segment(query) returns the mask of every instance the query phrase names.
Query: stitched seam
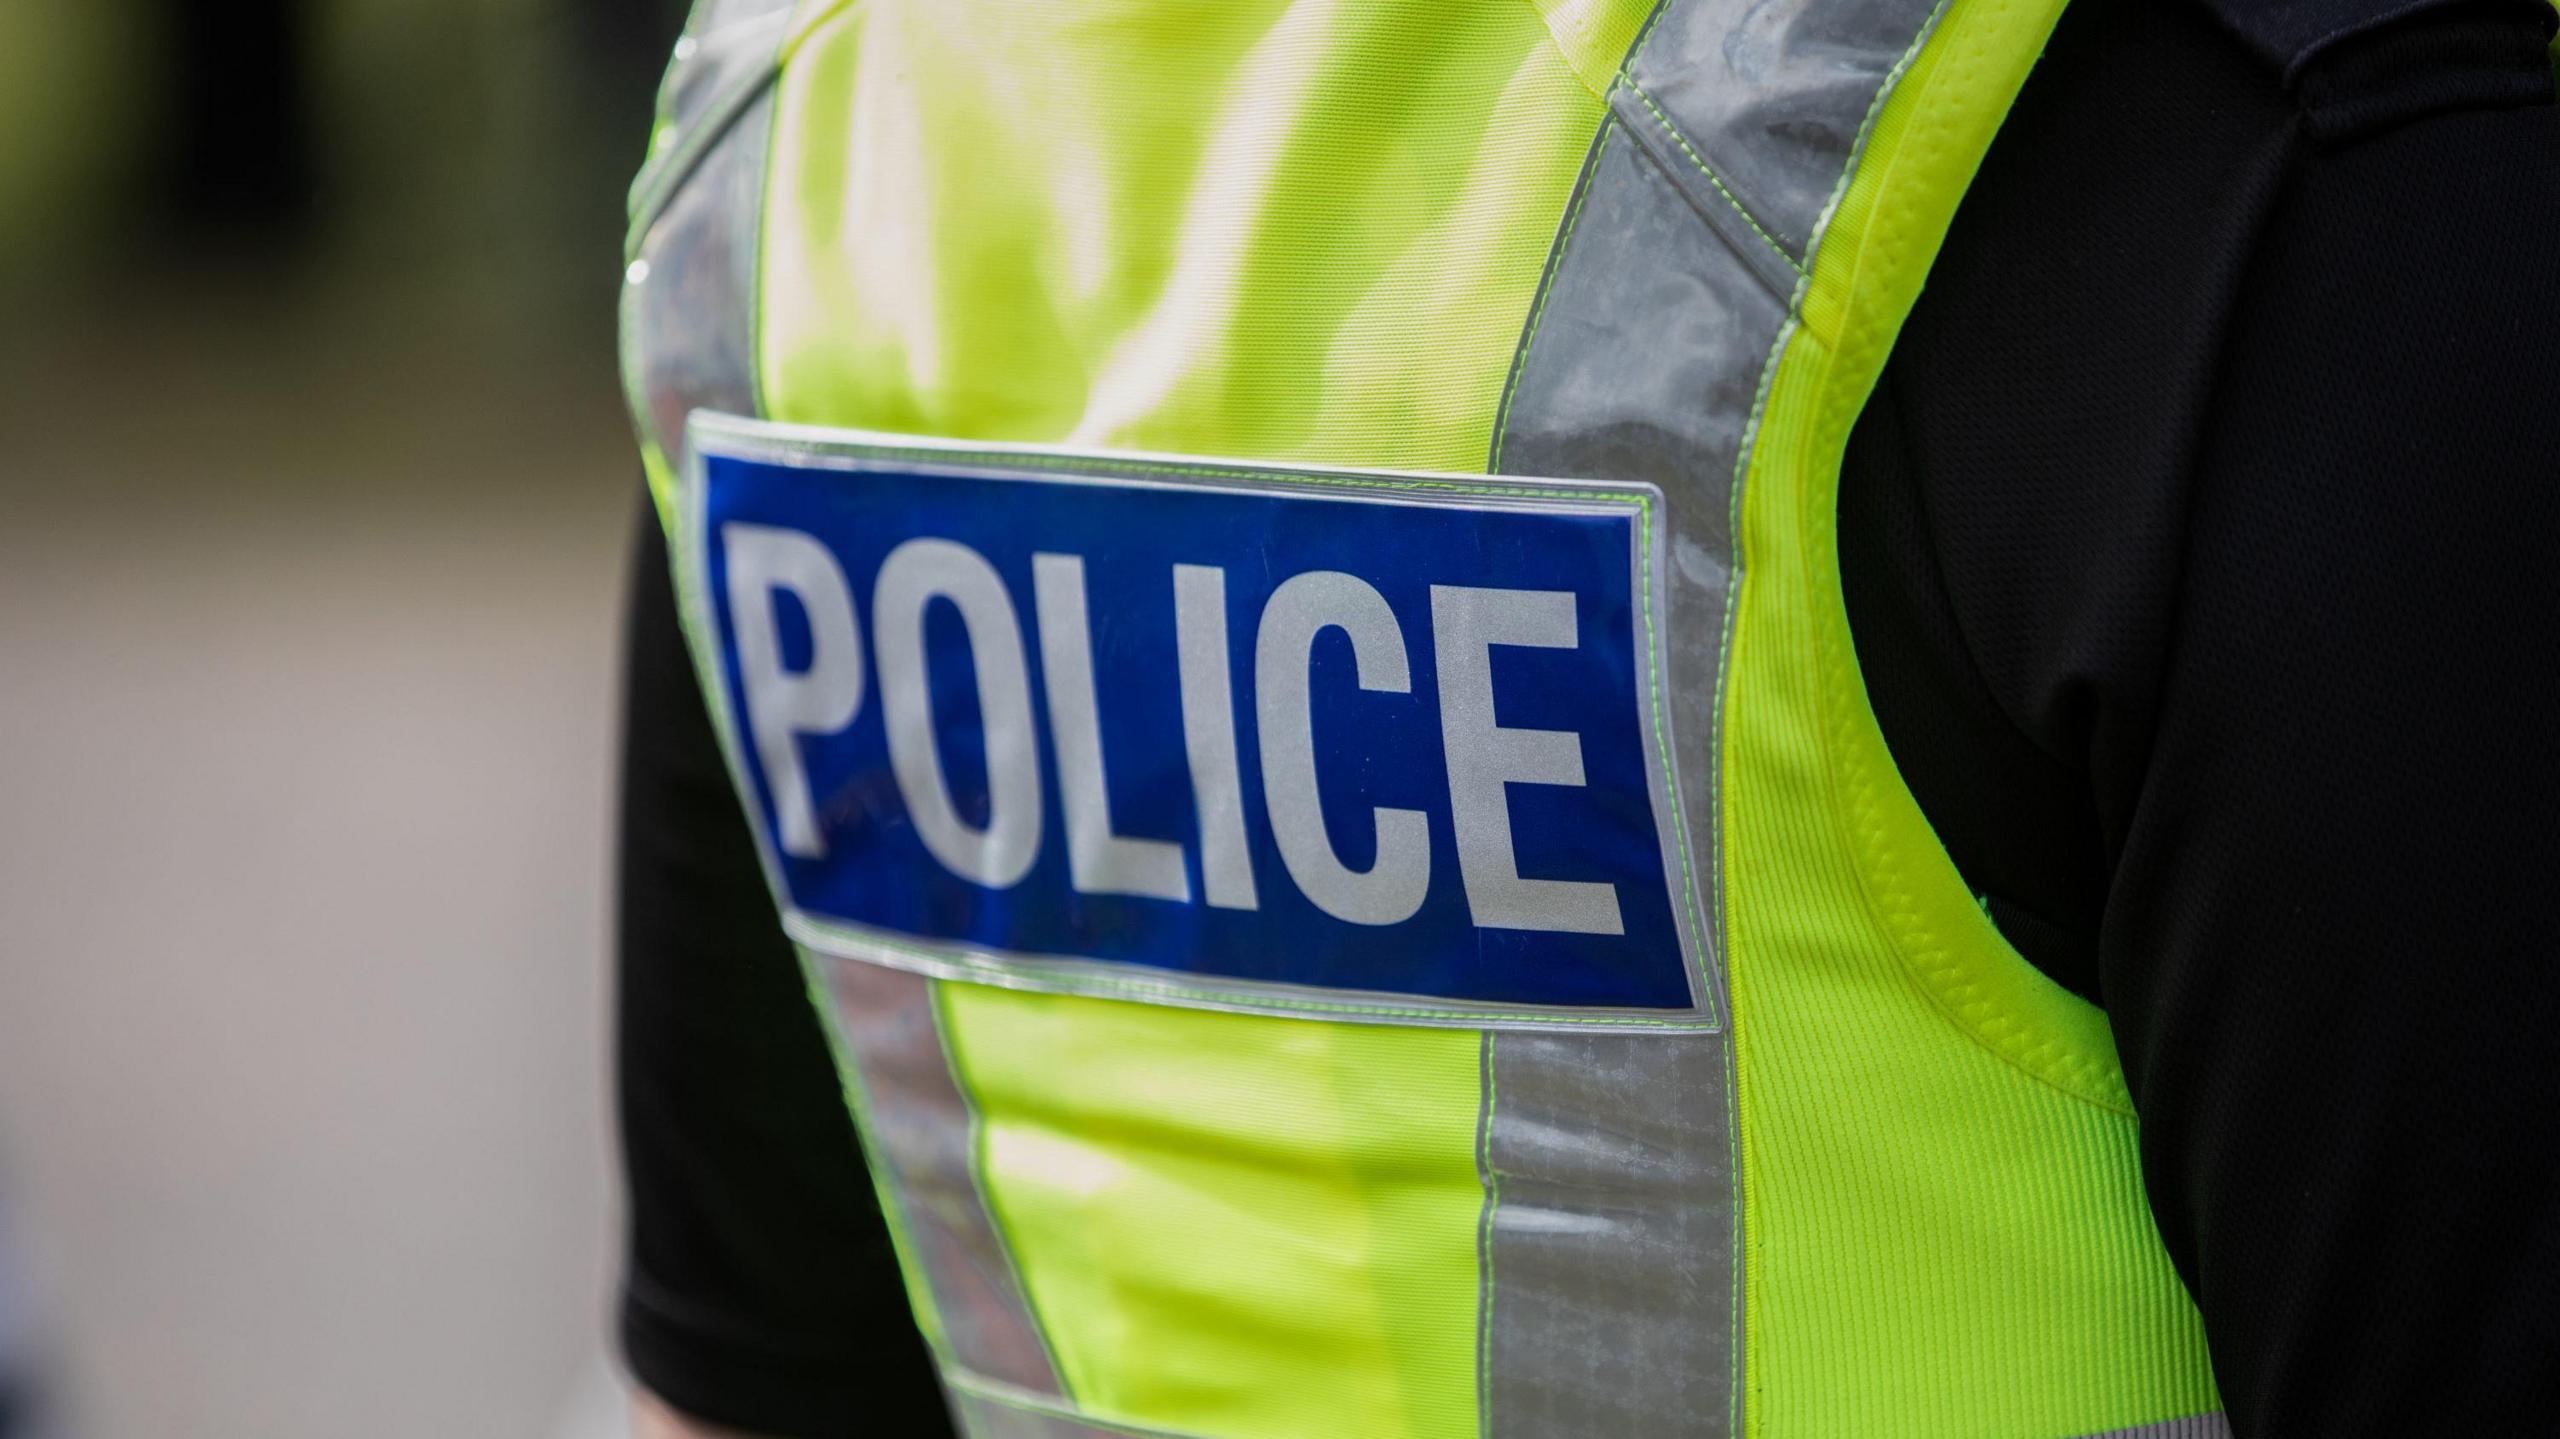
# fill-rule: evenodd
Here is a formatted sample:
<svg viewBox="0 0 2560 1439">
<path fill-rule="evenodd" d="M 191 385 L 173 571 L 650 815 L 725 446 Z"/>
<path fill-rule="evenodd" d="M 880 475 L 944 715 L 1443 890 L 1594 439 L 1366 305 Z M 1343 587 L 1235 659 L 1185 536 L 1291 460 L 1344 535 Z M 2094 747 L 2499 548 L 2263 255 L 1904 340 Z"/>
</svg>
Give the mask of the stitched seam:
<svg viewBox="0 0 2560 1439">
<path fill-rule="evenodd" d="M 1700 999 L 1713 1000 L 1720 1017 L 1729 1011 L 1729 1004 L 1712 994 L 1714 978 L 1707 954 L 1719 931 L 1708 926 L 1708 913 L 1701 900 L 1687 816 L 1663 710 L 1664 667 L 1659 661 L 1651 578 L 1652 551 L 1648 505 L 1640 576 L 1645 582 L 1645 612 L 1649 695 L 1657 752 L 1671 800 L 1671 812 L 1682 869 L 1682 896 L 1695 937 L 1698 959 L 1695 971 Z M 1613 109 L 1604 111 L 1600 130 L 1576 183 L 1574 197 L 1558 239 L 1551 248 L 1529 322 L 1515 353 L 1494 423 L 1494 442 L 1486 469 L 1500 473 L 1512 406 L 1530 353 L 1611 134 L 1622 126 Z M 1670 124 L 1636 86 L 1631 76 L 1632 67 L 1664 16 L 1678 0 L 1658 0 L 1620 61 L 1614 83 L 1638 95 L 1664 127 Z M 1709 171 L 1707 177 L 1766 242 L 1769 238 Z M 1690 158 L 1705 172 L 1704 163 L 1690 150 Z M 1538 12 L 1542 25 L 1547 24 L 1543 10 Z"/>
<path fill-rule="evenodd" d="M 1922 995 L 1958 1033 L 2004 1065 L 2059 1094 L 2103 1111 L 2129 1117 L 2131 1109 L 2111 1096 L 2090 1092 L 2104 1084 L 2081 1056 L 2067 1052 L 2051 1038 L 2033 1038 L 2017 1016 L 1984 995 L 1983 986 L 1970 980 L 1948 944 L 1920 920 L 1904 878 L 1911 859 L 1889 843 L 1880 821 L 1882 776 L 1854 760 L 1855 747 L 1843 739 L 1855 721 L 1848 710 L 1826 704 L 1829 713 L 1819 730 L 1824 785 L 1846 837 L 1878 863 L 1851 863 L 1850 874 L 1871 914 L 1876 917 L 1905 973 Z M 1853 663 L 1832 637 L 1817 633 L 1825 694 L 1837 689 Z M 1867 245 L 1850 258 L 1849 292 L 1857 289 L 1856 271 L 1868 261 Z M 1818 387 L 1829 385 L 1828 368 L 1837 356 L 1826 351 L 1826 373 L 1813 381 Z M 1969 57 L 1957 51 L 1944 63 L 1961 67 Z M 1914 57 L 1929 36 L 1926 30 L 1909 53 Z"/>
<path fill-rule="evenodd" d="M 1669 793 L 1675 840 L 1680 857 L 1682 897 L 1697 941 L 1698 961 L 1697 981 L 1700 999 L 1711 999 L 1712 977 L 1707 971 L 1707 951 L 1710 938 L 1698 892 L 1695 866 L 1679 772 L 1671 750 L 1670 729 L 1665 712 L 1664 692 L 1667 687 L 1653 599 L 1651 513 L 1647 503 L 1642 521 L 1645 534 L 1639 547 L 1642 558 L 1639 579 L 1643 586 L 1646 662 L 1651 682 L 1648 687 L 1656 751 Z"/>
<path fill-rule="evenodd" d="M 1726 691 L 1739 631 L 1746 572 L 1743 513 L 1747 479 L 1781 358 L 1797 332 L 1803 299 L 1811 286 L 1813 257 L 1866 151 L 1874 127 L 1888 98 L 1935 30 L 1949 0 L 1938 1 L 1896 63 L 1879 84 L 1825 204 L 1810 228 L 1803 265 L 1790 260 L 1799 280 L 1787 304 L 1787 316 L 1765 359 L 1737 452 L 1728 505 L 1731 574 L 1712 705 L 1720 784 L 1712 843 L 1719 877 L 1725 863 L 1723 805 L 1732 788 L 1721 770 L 1737 753 L 1727 741 Z M 1746 1308 L 1745 1246 L 1752 1199 L 1744 1184 L 1742 1102 L 1746 1063 L 1739 1035 L 1734 958 L 1729 943 L 1722 953 L 1727 989 L 1726 1009 L 1734 1036 L 1729 1048 L 1731 1080 L 1727 1087 L 1729 1151 L 1735 1202 L 1730 1230 L 1731 1284 L 1727 1433 L 1737 1439 L 1744 1437 L 1743 1391 L 1749 1326 Z M 1727 890 L 1719 896 L 1728 909 L 1733 899 Z M 1660 111 L 1639 91 L 1660 121 Z M 1732 935 L 1729 917 L 1721 932 Z"/>
<path fill-rule="evenodd" d="M 1872 910 L 1889 916 L 1890 943 L 1925 999 L 1961 1034 L 2002 1064 L 2067 1098 L 2118 1116 L 2134 1117 L 2129 1105 L 2094 1091 L 2105 1086 L 2105 1076 L 2051 1038 L 2037 1035 L 1968 974 L 1970 966 L 1954 955 L 1952 946 L 1918 920 L 1908 885 L 1899 878 L 1869 878 L 1863 865 L 1854 865 L 1855 881 Z M 1885 858 L 1898 877 L 1909 861 L 1890 847 L 1879 821 L 1881 776 L 1861 770 L 1847 778 L 1848 791 L 1841 800 L 1843 815 L 1870 851 Z M 2012 963 L 2027 965 L 1992 927 L 1993 935 Z M 1827 752 L 1839 744 L 1838 726 L 1829 726 L 1823 741 Z"/>
<path fill-rule="evenodd" d="M 1496 1030 L 1483 1030 L 1480 1051 L 1482 1101 L 1478 1139 L 1478 1162 L 1486 1196 L 1480 1216 L 1478 1242 L 1481 1280 L 1477 1366 L 1480 1436 L 1489 1439 L 1492 1433 L 1492 1370 L 1491 1345 L 1495 1308 L 1494 1227 L 1500 1200 L 1500 1176 L 1492 1159 L 1492 1138 L 1498 1101 L 1498 1082 L 1495 1060 Z"/>
<path fill-rule="evenodd" d="M 2065 1055 L 2068 1081 L 2042 1071 L 2039 1057 L 2056 1049 L 2053 1041 L 2029 1042 L 2021 1025 L 2008 1014 L 1987 1014 L 1977 985 L 1962 984 L 1955 966 L 1934 961 L 1946 949 L 1930 936 L 1914 934 L 1928 954 L 1909 954 L 1900 938 L 1894 942 L 1932 1003 L 1961 1031 L 1998 1059 L 2059 1093 L 2109 1112 L 2131 1113 L 2111 1099 L 2074 1088 L 2092 1078 L 2078 1055 Z M 1863 156 L 1881 110 L 1937 29 L 1948 0 L 1939 0 L 1878 88 L 1861 123 L 1858 138 L 1816 226 L 1815 244 L 1820 240 Z M 1863 817 L 1872 817 L 1874 803 L 1864 792 L 1872 788 L 1871 776 L 1855 779 L 1860 795 L 1835 797 L 1834 803 L 1853 831 L 1866 832 L 1868 846 L 1879 854 L 1888 853 Z M 1763 393 L 1755 398 L 1752 420 L 1738 464 L 1738 474 L 1747 466 L 1765 399 L 1765 373 Z M 1735 507 L 1734 593 L 1739 597 L 1741 568 L 1739 484 Z M 1854 876 L 1872 908 L 1881 902 L 1863 865 L 1852 865 Z M 1798 313 L 1811 273 L 1799 267 L 1800 283 L 1789 311 Z M 1794 329 L 1793 321 L 1772 352 L 1771 366 Z M 1718 713 L 1721 722 L 1721 691 L 1729 656 L 1720 663 Z M 1834 762 L 1826 758 L 1827 786 L 1837 782 Z M 1827 752 L 1837 740 L 1825 725 L 1824 745 Z M 1908 906 L 1894 905 L 1893 910 L 1909 923 Z"/>
<path fill-rule="evenodd" d="M 1622 88 L 1639 101 L 1666 135 L 1756 236 L 1801 278 L 1807 273 L 1804 266 L 1776 239 L 1771 235 L 1738 199 L 1703 158 L 1687 137 L 1644 89 L 1629 76 L 1622 75 Z"/>
<path fill-rule="evenodd" d="M 714 147 L 761 94 L 776 83 L 783 69 L 816 29 L 863 0 L 830 0 L 806 17 L 789 16 L 769 62 L 740 77 L 708 103 L 700 120 L 679 137 L 675 148 L 661 161 L 644 163 L 641 178 L 646 187 L 635 187 L 624 244 L 625 261 L 638 258 L 649 230 Z"/>
<path fill-rule="evenodd" d="M 1806 246 L 1806 271 L 1808 278 L 1815 253 L 1865 156 L 1883 108 L 1938 29 L 1952 0 L 1936 0 L 1893 65 L 1881 79 L 1858 128 L 1840 172 L 1815 221 Z"/>
<path fill-rule="evenodd" d="M 1516 484 L 1478 484 L 1456 479 L 1429 479 L 1311 473 L 1276 467 L 1268 470 L 1141 461 L 1089 460 L 1068 456 L 1014 452 L 930 449 L 864 445 L 857 449 L 839 449 L 795 439 L 759 437 L 756 443 L 792 453 L 822 456 L 856 453 L 865 458 L 881 458 L 940 465 L 971 464 L 1120 476 L 1143 474 L 1252 481 L 1275 480 L 1345 488 L 1414 491 L 1441 491 L 1493 497 L 1510 496 L 1572 500 L 1613 505 L 1651 512 L 1651 497 L 1640 493 L 1567 489 Z"/>
<path fill-rule="evenodd" d="M 1864 768 L 1851 775 L 1844 820 L 1864 835 L 1870 851 L 1886 860 L 1887 874 L 1870 877 L 1866 865 L 1852 865 L 1853 874 L 1870 905 L 1899 915 L 1900 925 L 1888 924 L 1895 950 L 1931 1002 L 1958 1030 L 1995 1058 L 2056 1092 L 2106 1112 L 2129 1117 L 2133 1110 L 2119 1098 L 2122 1077 L 2102 1072 L 2049 1036 L 2038 1036 L 2013 1012 L 1985 994 L 1983 985 L 1971 978 L 1949 941 L 1921 922 L 1904 877 L 1913 861 L 1887 844 L 1879 822 L 1883 774 Z M 1934 33 L 1948 0 L 1941 0 L 1879 94 L 1876 113 Z M 1845 715 L 1824 729 L 1826 751 L 1838 745 L 1838 732 L 1851 721 Z M 1827 661 L 1833 668 L 1854 668 L 1854 659 L 1835 650 Z M 2011 963 L 2026 965 L 2005 939 L 1996 940 Z M 1970 58 L 1967 51 L 1951 52 L 1946 63 L 1960 67 Z M 1887 885 L 1890 894 L 1879 894 L 1877 884 Z"/>
<path fill-rule="evenodd" d="M 810 933 L 794 938 L 842 962 L 881 963 L 855 951 L 868 948 L 916 958 L 960 973 L 965 982 L 1036 981 L 1036 992 L 1107 997 L 1120 996 L 1143 1001 L 1200 1000 L 1247 1011 L 1338 1013 L 1447 1021 L 1464 1028 L 1510 1023 L 1635 1028 L 1666 1032 L 1719 1033 L 1722 1023 L 1625 1015 L 1584 1016 L 1558 1012 L 1469 1010 L 1343 1003 L 1310 999 L 1273 998 L 1166 983 L 1118 980 L 1100 976 L 1047 979 L 1002 961 L 940 952 L 886 933 L 855 933 L 795 907 L 788 914 Z"/>
<path fill-rule="evenodd" d="M 1748 1335 L 1745 1308 L 1745 1231 L 1747 1212 L 1741 1142 L 1740 1093 L 1742 1082 L 1742 1059 L 1739 1041 L 1729 1038 L 1725 1044 L 1728 1080 L 1724 1086 L 1728 1145 L 1729 1239 L 1728 1400 L 1727 1439 L 1746 1439 L 1743 1424 L 1743 1385 Z"/>
<path fill-rule="evenodd" d="M 1599 134 L 1577 183 L 1573 198 L 1541 282 L 1525 332 L 1517 346 L 1494 423 L 1494 443 L 1487 470 L 1499 474 L 1508 435 L 1509 418 L 1529 356 L 1586 201 L 1597 176 L 1599 164 L 1617 122 L 1613 115 L 1604 114 Z"/>
<path fill-rule="evenodd" d="M 928 1013 L 949 1080 L 967 1110 L 969 1131 L 967 1161 L 972 1192 L 1021 1306 L 1022 1317 L 1040 1347 L 1061 1398 L 1072 1405 L 1074 1394 L 1015 1257 L 1015 1246 L 990 1196 L 986 1175 L 987 1136 L 982 1107 L 963 1073 L 948 1014 L 948 1003 L 942 983 L 927 978 Z"/>
<path fill-rule="evenodd" d="M 778 55 L 775 63 L 744 76 L 708 104 L 701 120 L 681 136 L 658 174 L 648 177 L 648 187 L 633 201 L 624 247 L 626 261 L 639 258 L 648 232 L 716 146 L 761 95 L 777 81 L 782 66 Z"/>
<path fill-rule="evenodd" d="M 1574 63 L 1574 51 L 1557 30 L 1547 11 L 1540 8 L 1534 0 L 1522 0 L 1537 18 L 1552 47 L 1562 59 L 1579 86 L 1606 105 L 1609 94 L 1594 87 L 1585 79 L 1579 66 Z M 1610 91 L 1622 83 L 1628 83 L 1628 71 L 1663 16 L 1678 0 L 1656 0 L 1611 76 Z"/>
<path fill-rule="evenodd" d="M 1632 85 L 1630 77 L 1633 65 L 1646 46 L 1662 19 L 1681 0 L 1660 0 L 1651 12 L 1620 63 L 1617 78 L 1619 82 Z"/>
<path fill-rule="evenodd" d="M 1728 504 L 1728 532 L 1733 538 L 1730 550 L 1730 575 L 1711 711 L 1716 717 L 1715 741 L 1719 771 L 1733 754 L 1725 712 L 1727 681 L 1732 669 L 1732 652 L 1738 633 L 1745 574 L 1742 519 L 1745 481 L 1780 358 L 1798 327 L 1793 314 L 1810 279 L 1801 279 L 1785 320 L 1764 361 L 1748 420 L 1739 443 Z M 1737 1439 L 1743 1435 L 1741 1410 L 1743 1354 L 1748 1329 L 1743 1309 L 1745 1204 L 1737 1202 L 1732 1226 L 1732 1308 L 1727 1433 Z M 1740 1100 L 1743 1060 L 1737 1015 L 1732 1024 L 1737 1037 L 1729 1044 L 1733 1079 L 1728 1088 L 1730 1150 L 1735 1191 L 1742 1190 Z M 1723 804 L 1732 791 L 1729 778 L 1720 775 L 1713 843 L 1719 876 L 1724 862 Z M 1728 937 L 1724 961 L 1728 1014 L 1733 1014 L 1734 963 L 1728 939 L 1733 931 L 1729 917 L 1721 932 Z M 1722 895 L 1728 908 L 1732 900 L 1729 890 Z"/>
<path fill-rule="evenodd" d="M 1862 768 L 1850 777 L 1844 817 L 1854 831 L 1864 833 L 1873 851 L 1889 859 L 1891 874 L 1872 880 L 1861 864 L 1851 868 L 1870 905 L 1885 907 L 1900 915 L 1920 948 L 1912 953 L 1897 939 L 1895 949 L 1905 957 L 1933 1007 L 1970 1038 L 2005 1063 L 2062 1094 L 2111 1112 L 2130 1113 L 2129 1109 L 2075 1086 L 2089 1078 L 2078 1063 L 2070 1063 L 2072 1084 L 2061 1083 L 2031 1059 L 2055 1049 L 2051 1041 L 2029 1042 L 2018 1020 L 1981 996 L 1981 986 L 1967 981 L 1940 935 L 1919 925 L 1908 887 L 1901 879 L 1905 857 L 1896 855 L 1877 824 L 1881 778 Z M 1871 104 L 1853 155 L 1861 155 L 1874 123 L 1888 97 L 1935 31 L 1948 0 L 1940 0 Z M 1844 171 L 1828 211 L 1845 191 L 1854 163 Z M 1834 654 L 1833 666 L 1854 668 L 1854 658 Z M 1837 724 L 1826 727 L 1826 750 L 1836 743 Z M 1876 892 L 1880 881 L 1889 893 Z"/>
</svg>

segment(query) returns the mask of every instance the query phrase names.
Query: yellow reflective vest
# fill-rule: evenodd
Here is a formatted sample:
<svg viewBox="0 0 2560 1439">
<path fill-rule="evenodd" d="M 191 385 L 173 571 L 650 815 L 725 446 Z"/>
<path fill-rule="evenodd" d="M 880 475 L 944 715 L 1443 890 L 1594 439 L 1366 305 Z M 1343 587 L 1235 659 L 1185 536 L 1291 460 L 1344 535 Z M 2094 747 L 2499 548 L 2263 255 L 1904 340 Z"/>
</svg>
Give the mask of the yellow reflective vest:
<svg viewBox="0 0 2560 1439">
<path fill-rule="evenodd" d="M 2025 964 L 1979 911 L 1898 776 L 1864 695 L 1840 596 L 1833 523 L 1840 453 L 1969 179 L 2053 22 L 2059 3 L 1932 0 L 704 0 L 679 49 L 634 202 L 623 334 L 628 387 L 705 688 L 835 1049 L 925 1333 L 960 1421 L 975 1436 L 2159 1435 L 2223 1433 L 2199 1327 L 2142 1201 L 2134 1118 L 2102 1015 Z"/>
</svg>

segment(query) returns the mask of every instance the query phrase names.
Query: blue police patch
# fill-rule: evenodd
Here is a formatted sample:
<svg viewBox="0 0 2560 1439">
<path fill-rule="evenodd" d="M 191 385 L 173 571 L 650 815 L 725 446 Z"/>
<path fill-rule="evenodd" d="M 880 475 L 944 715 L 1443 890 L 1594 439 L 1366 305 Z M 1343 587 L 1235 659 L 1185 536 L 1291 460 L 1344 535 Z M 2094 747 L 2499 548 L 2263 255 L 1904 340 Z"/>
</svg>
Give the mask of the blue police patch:
<svg viewBox="0 0 2560 1439">
<path fill-rule="evenodd" d="M 1168 1002 L 1410 1022 L 1618 1022 L 1694 1028 L 1716 1022 L 1700 968 L 1695 878 L 1672 788 L 1658 646 L 1658 497 L 1650 488 L 1284 468 L 857 436 L 697 415 L 682 570 L 691 623 L 789 929 L 813 949 L 961 978 Z"/>
</svg>

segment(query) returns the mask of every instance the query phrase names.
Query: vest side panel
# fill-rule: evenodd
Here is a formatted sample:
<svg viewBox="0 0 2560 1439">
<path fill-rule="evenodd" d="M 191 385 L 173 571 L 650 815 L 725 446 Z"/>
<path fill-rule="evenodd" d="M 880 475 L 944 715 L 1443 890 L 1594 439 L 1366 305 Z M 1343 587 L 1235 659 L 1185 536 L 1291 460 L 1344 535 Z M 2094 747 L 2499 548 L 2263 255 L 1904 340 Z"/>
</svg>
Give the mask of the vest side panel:
<svg viewBox="0 0 2560 1439">
<path fill-rule="evenodd" d="M 1642 480 L 1664 492 L 1673 553 L 1667 652 L 1675 676 L 1672 723 L 1684 805 L 1711 858 L 1697 885 L 1720 900 L 1718 775 L 1728 627 L 1737 578 L 1731 508 L 1774 353 L 1788 332 L 1803 267 L 1867 114 L 1934 16 L 1924 0 L 1818 0 L 1777 10 L 1713 0 L 1671 0 L 1655 16 L 1607 92 L 1611 111 L 1528 331 L 1491 463 L 1498 471 Z M 1637 1410 L 1634 1392 L 1601 1404 L 1631 1432 L 1739 1432 L 1759 1391 L 1742 1325 L 1744 1229 L 1726 1200 L 1736 1192 L 1732 1039 L 1704 1036 L 1590 1057 L 1565 1090 L 1583 1112 L 1647 1112 L 1676 1094 L 1682 1123 L 1642 1134 L 1650 1151 L 1624 1175 L 1684 1174 L 1658 1199 L 1635 1188 L 1618 1204 L 1611 1254 L 1647 1254 L 1676 1302 L 1658 1302 L 1639 1284 L 1615 1307 L 1582 1306 L 1569 1285 L 1526 1294 L 1502 1277 L 1543 1267 L 1493 1250 L 1491 1306 L 1515 1312 L 1555 1350 L 1518 1361 L 1512 1414 L 1581 1390 L 1619 1354 L 1679 1376 L 1688 1404 Z M 1574 1255 L 1567 1226 L 1524 1222 L 1522 1247 L 1547 1260 L 1607 1273 L 1595 1255 Z M 1539 1192 L 1505 1177 L 1494 1218 L 1498 1235 L 1512 1194 Z M 1493 1126 L 1524 1097 L 1506 1075 Z M 1559 1189 L 1589 1177 L 1550 1160 Z M 1710 982 L 1726 984 L 1720 943 Z M 1489 1417 L 1498 1427 L 1506 1410 L 1489 1394 Z"/>
<path fill-rule="evenodd" d="M 2068 1436 L 2185 1419 L 2216 1407 L 2197 1316 L 2158 1242 L 2142 1192 L 2134 1124 L 2102 1017 L 2024 964 L 1978 911 L 1895 771 L 1861 684 L 1839 589 L 1834 523 L 1841 450 L 1965 187 L 2058 8 L 1953 0 L 1881 110 L 1816 256 L 1776 366 L 1741 495 L 1742 574 L 1725 719 L 1726 920 L 1739 1042 L 1755 1432 Z"/>
</svg>

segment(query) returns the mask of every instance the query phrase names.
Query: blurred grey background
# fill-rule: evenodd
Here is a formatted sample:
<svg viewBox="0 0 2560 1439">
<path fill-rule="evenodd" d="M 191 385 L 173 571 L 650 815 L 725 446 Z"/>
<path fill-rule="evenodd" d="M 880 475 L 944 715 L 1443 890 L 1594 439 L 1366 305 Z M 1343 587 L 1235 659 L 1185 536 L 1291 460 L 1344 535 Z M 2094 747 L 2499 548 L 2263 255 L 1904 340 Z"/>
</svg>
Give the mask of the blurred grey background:
<svg viewBox="0 0 2560 1439">
<path fill-rule="evenodd" d="M 15 1248 L 0 1335 L 43 1402 L 47 1436 L 140 1436 L 603 1436 L 619 1427 L 604 1334 L 614 1246 L 605 957 L 617 603 L 637 476 L 611 362 L 622 190 L 643 149 L 654 78 L 682 17 L 680 0 L 12 0 L 0 6 L 0 1225 Z"/>
</svg>

